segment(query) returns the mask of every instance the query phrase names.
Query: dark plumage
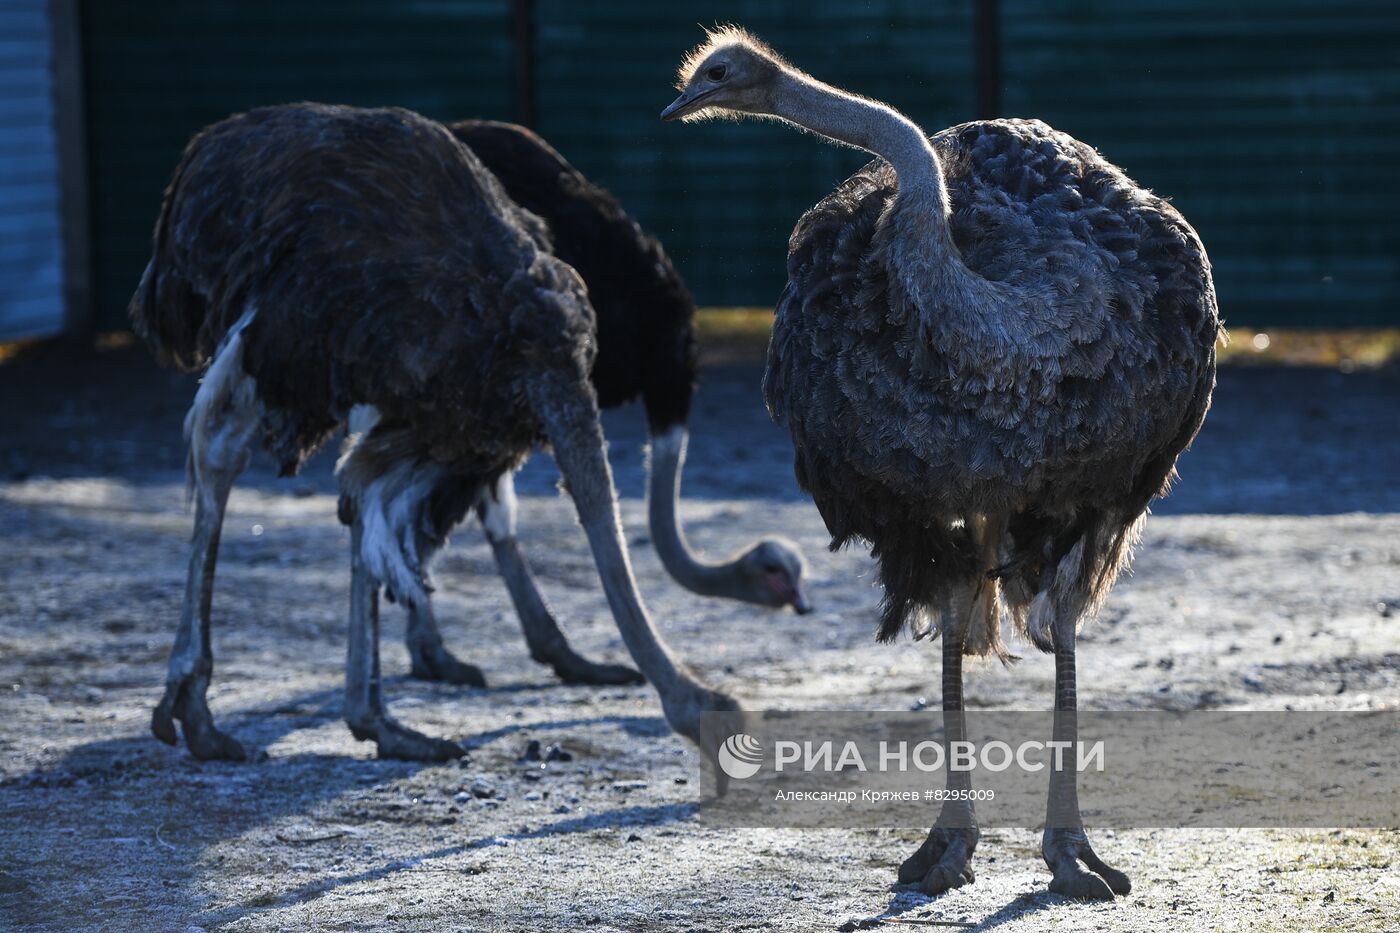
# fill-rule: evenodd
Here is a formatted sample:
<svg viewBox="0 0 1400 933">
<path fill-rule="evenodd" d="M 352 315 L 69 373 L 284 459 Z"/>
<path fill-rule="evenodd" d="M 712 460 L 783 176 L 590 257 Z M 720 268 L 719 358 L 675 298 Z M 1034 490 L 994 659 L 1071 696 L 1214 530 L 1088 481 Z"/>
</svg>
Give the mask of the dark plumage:
<svg viewBox="0 0 1400 933">
<path fill-rule="evenodd" d="M 603 408 L 615 407 L 642 396 L 651 433 L 649 519 L 654 543 L 666 569 L 680 584 L 701 595 L 731 598 L 776 608 L 791 605 L 800 613 L 811 611 L 802 584 L 805 564 L 795 543 L 774 537 L 759 539 L 722 564 L 700 560 L 687 545 L 677 514 L 681 472 L 688 435 L 688 421 L 697 375 L 693 298 L 657 240 L 643 231 L 607 190 L 589 181 L 541 138 L 523 126 L 489 121 L 462 121 L 449 127 L 497 177 L 511 198 L 544 220 L 552 235 L 554 254 L 575 268 L 584 279 L 598 319 L 598 351 L 591 377 Z"/>
<path fill-rule="evenodd" d="M 229 490 L 259 440 L 289 474 L 347 419 L 354 431 L 339 467 L 342 518 L 352 525 L 351 626 L 346 717 L 357 738 L 377 740 L 382 756 L 437 759 L 461 753 L 456 743 L 433 740 L 397 725 L 384 711 L 379 675 L 377 597 L 381 586 L 408 605 L 426 650 L 414 659 L 467 680 L 481 675 L 442 652 L 430 611 L 427 566 L 433 552 L 473 503 L 503 535 L 513 523 L 513 497 L 503 483 L 537 444 L 551 443 L 585 527 L 624 642 L 662 696 L 666 716 L 679 732 L 698 740 L 701 711 L 736 707 L 680 670 L 649 624 L 627 562 L 589 374 L 596 348 L 596 318 L 577 272 L 552 254 L 546 225 L 510 200 L 492 174 L 442 126 L 409 112 L 302 104 L 251 111 L 207 128 L 192 140 L 165 196 L 149 266 L 131 304 L 132 324 L 163 361 L 208 369 L 186 422 L 197 514 L 186 598 L 164 696 L 152 719 L 157 737 L 175 742 L 174 719 L 182 720 L 187 744 L 198 757 L 243 757 L 239 743 L 215 729 L 204 698 L 212 665 L 208 618 L 219 533 Z"/>
<path fill-rule="evenodd" d="M 549 254 L 545 225 L 511 201 L 487 171 L 439 125 L 402 109 L 364 110 L 308 104 L 255 110 L 213 125 L 193 138 L 164 200 L 153 256 L 130 309 L 133 326 L 160 359 L 189 370 L 203 367 L 240 316 L 255 311 L 244 333 L 244 366 L 265 409 L 263 443 L 289 474 L 361 403 L 380 409 L 383 424 L 412 429 L 415 453 L 452 466 L 453 472 L 481 484 L 517 464 L 543 436 L 540 423 L 516 388 L 522 375 L 539 366 L 588 372 L 596 346 L 594 317 L 578 275 Z"/>
<path fill-rule="evenodd" d="M 642 397 L 652 434 L 687 423 L 698 371 L 694 323 L 695 305 L 691 294 L 658 241 L 642 229 L 610 192 L 588 180 L 537 134 L 524 127 L 502 122 L 470 120 L 451 123 L 449 128 L 499 180 L 511 199 L 544 220 L 552 234 L 555 255 L 575 269 L 583 278 L 597 316 L 598 350 L 592 377 L 601 408 L 615 407 Z"/>
<path fill-rule="evenodd" d="M 868 164 L 802 217 L 790 238 L 789 283 L 779 303 L 764 389 L 771 409 L 794 433 L 798 481 L 812 493 L 838 547 L 857 537 L 872 542 L 887 592 L 880 636 L 891 639 L 918 611 L 939 605 L 969 574 L 1007 564 L 1004 589 L 994 581 L 984 588 L 985 632 L 969 631 L 969 650 L 1001 650 L 994 626 L 1003 600 L 1023 623 L 1042 568 L 1091 531 L 1096 603 L 1121 564 L 1125 530 L 1169 484 L 1176 457 L 1196 434 L 1209 403 L 1219 327 L 1205 254 L 1192 230 L 1170 204 L 1143 191 L 1089 147 L 1036 121 L 986 121 L 954 127 L 931 137 L 945 167 L 953 242 L 969 270 L 992 282 L 1038 290 L 1075 302 L 1084 312 L 1013 322 L 979 319 L 958 309 L 912 306 L 890 281 L 889 236 L 879 222 L 897 188 L 894 172 L 882 159 Z M 980 554 L 973 528 L 956 520 L 970 514 L 1001 515 L 1007 537 L 990 556 Z M 1008 348 L 994 355 L 985 352 L 999 340 Z"/>
</svg>

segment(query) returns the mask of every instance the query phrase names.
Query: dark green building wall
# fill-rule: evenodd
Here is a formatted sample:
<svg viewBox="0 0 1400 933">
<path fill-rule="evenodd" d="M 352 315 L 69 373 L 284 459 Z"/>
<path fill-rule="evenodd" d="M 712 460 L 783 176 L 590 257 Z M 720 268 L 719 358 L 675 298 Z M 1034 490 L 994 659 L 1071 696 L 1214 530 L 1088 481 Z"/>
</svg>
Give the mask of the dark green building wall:
<svg viewBox="0 0 1400 933">
<path fill-rule="evenodd" d="M 1400 162 L 1400 3 L 1377 0 L 1328 3 L 1182 0 L 1000 0 L 1002 114 L 1039 117 L 1095 145 L 1140 181 L 1171 197 L 1199 229 L 1215 263 L 1222 308 L 1231 324 L 1322 326 L 1400 324 L 1400 205 L 1389 178 Z M 633 213 L 663 239 L 703 304 L 770 305 L 783 284 L 787 237 L 798 215 L 866 158 L 772 124 L 667 125 L 657 120 L 681 54 L 701 37 L 697 23 L 743 22 L 806 69 L 833 83 L 891 102 L 930 130 L 976 117 L 974 0 L 834 0 L 653 3 L 640 0 L 533 0 L 535 100 L 538 129 L 583 171 L 614 190 Z M 508 119 L 516 112 L 512 78 L 511 4 L 506 0 L 201 0 L 89 0 L 83 8 L 96 292 L 103 326 L 123 326 L 125 303 L 144 263 L 161 191 L 187 138 L 202 125 L 251 106 L 302 99 L 407 106 L 439 119 L 474 116 Z"/>
</svg>

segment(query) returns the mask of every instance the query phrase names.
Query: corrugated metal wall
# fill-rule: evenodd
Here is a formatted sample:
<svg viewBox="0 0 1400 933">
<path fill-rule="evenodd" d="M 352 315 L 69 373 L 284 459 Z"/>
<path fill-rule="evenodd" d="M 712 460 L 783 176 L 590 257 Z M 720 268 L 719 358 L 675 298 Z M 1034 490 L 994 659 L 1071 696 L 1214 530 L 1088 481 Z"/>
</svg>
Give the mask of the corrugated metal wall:
<svg viewBox="0 0 1400 933">
<path fill-rule="evenodd" d="M 142 0 L 135 2 L 88 0 L 82 10 L 88 103 L 95 298 L 99 327 L 126 327 L 125 306 L 150 254 L 150 236 L 164 187 L 192 133 L 230 114 L 266 104 L 310 100 L 372 106 L 401 105 L 440 119 L 470 114 L 503 119 L 511 115 L 508 74 L 511 51 L 507 5 L 499 0 L 295 0 Z"/>
<path fill-rule="evenodd" d="M 44 0 L 0 0 L 0 340 L 50 335 L 61 330 L 64 322 L 59 166 L 55 129 L 51 61 L 51 25 Z"/>
<path fill-rule="evenodd" d="M 1314 325 L 1400 324 L 1400 205 L 1388 176 L 1400 162 L 1400 2 L 1343 0 L 1322 7 L 1302 0 L 1176 0 L 1001 0 L 1003 113 L 1039 116 L 1099 147 L 1140 181 L 1172 196 L 1201 231 L 1215 262 L 1222 305 L 1231 323 Z M 865 159 L 773 125 L 666 126 L 658 121 L 679 56 L 701 36 L 696 23 L 742 21 L 821 78 L 891 102 L 931 130 L 975 116 L 973 0 L 814 0 L 651 3 L 643 0 L 534 0 L 536 106 L 540 130 L 580 168 L 615 191 L 632 212 L 663 238 L 704 304 L 767 305 L 782 286 L 786 239 L 798 215 Z M 122 326 L 125 302 L 140 273 L 161 190 L 189 134 L 228 113 L 260 104 L 307 98 L 363 104 L 399 103 L 439 118 L 512 115 L 510 4 L 504 0 L 299 0 L 145 0 L 141 4 L 90 0 L 83 7 L 98 311 L 105 326 Z"/>
</svg>

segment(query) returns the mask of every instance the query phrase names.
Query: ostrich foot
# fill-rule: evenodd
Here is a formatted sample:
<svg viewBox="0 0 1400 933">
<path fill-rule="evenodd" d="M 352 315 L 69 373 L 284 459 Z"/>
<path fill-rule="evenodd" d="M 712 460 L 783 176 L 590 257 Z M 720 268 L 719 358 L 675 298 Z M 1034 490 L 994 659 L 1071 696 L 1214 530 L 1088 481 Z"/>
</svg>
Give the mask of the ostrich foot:
<svg viewBox="0 0 1400 933">
<path fill-rule="evenodd" d="M 439 643 L 434 645 L 410 645 L 411 677 L 427 681 L 435 681 L 476 688 L 483 688 L 488 684 L 481 669 L 458 659 Z"/>
<path fill-rule="evenodd" d="M 1115 895 L 1127 895 L 1131 890 L 1131 882 L 1127 875 L 1103 862 L 1093 851 L 1083 829 L 1047 828 L 1043 836 L 1042 854 L 1053 875 L 1049 888 L 1052 893 L 1083 900 L 1112 900 Z M 1081 860 L 1090 871 L 1080 867 Z"/>
<path fill-rule="evenodd" d="M 195 673 L 167 683 L 164 695 L 152 714 L 151 731 L 158 739 L 172 746 L 178 743 L 175 721 L 181 721 L 186 745 L 197 760 L 246 760 L 246 753 L 239 742 L 216 728 L 201 687 L 207 683 L 207 678 Z"/>
<path fill-rule="evenodd" d="M 466 752 L 459 743 L 450 740 L 433 738 L 401 725 L 389 717 L 384 717 L 361 722 L 347 722 L 354 737 L 362 741 L 376 741 L 378 758 L 420 761 L 446 761 L 462 757 Z"/>
<path fill-rule="evenodd" d="M 934 895 L 975 882 L 975 876 L 970 863 L 981 833 L 976 827 L 957 828 L 935 825 L 924 842 L 917 851 L 903 862 L 898 871 L 899 884 L 915 884 L 925 894 Z"/>
<path fill-rule="evenodd" d="M 567 645 L 548 654 L 536 654 L 531 656 L 538 662 L 550 665 L 563 683 L 573 685 L 639 685 L 645 683 L 645 678 L 637 671 L 625 665 L 593 662 L 575 653 Z"/>
</svg>

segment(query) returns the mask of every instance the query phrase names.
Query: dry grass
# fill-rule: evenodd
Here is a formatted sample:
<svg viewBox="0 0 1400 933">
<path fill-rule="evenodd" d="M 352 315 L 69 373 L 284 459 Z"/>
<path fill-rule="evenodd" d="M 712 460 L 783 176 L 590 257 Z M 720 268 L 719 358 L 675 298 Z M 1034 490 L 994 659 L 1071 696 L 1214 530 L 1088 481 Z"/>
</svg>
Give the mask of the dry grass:
<svg viewBox="0 0 1400 933">
<path fill-rule="evenodd" d="M 1327 330 L 1233 328 L 1228 343 L 1220 348 L 1220 362 L 1229 365 L 1288 365 L 1336 368 L 1345 372 L 1382 367 L 1400 361 L 1400 328 Z M 773 318 L 772 309 L 752 307 L 711 307 L 700 309 L 697 318 L 697 331 L 705 362 L 761 362 L 765 356 Z M 135 343 L 135 336 L 123 330 L 95 334 L 93 344 L 100 351 L 122 349 Z M 43 340 L 0 343 L 0 365 L 42 344 Z"/>
<path fill-rule="evenodd" d="M 1400 328 L 1339 330 L 1270 329 L 1235 328 L 1230 331 L 1230 341 L 1220 349 L 1220 362 L 1230 365 L 1290 365 L 1336 368 L 1346 371 L 1381 367 L 1400 360 Z M 738 308 L 717 307 L 700 309 L 697 319 L 699 337 L 706 361 L 762 360 L 765 352 L 772 322 L 772 310 L 765 308 Z"/>
</svg>

